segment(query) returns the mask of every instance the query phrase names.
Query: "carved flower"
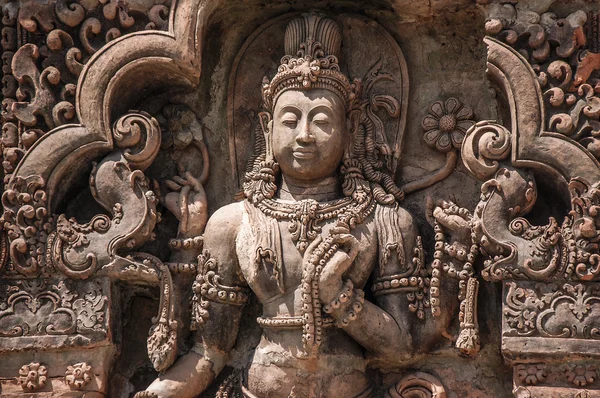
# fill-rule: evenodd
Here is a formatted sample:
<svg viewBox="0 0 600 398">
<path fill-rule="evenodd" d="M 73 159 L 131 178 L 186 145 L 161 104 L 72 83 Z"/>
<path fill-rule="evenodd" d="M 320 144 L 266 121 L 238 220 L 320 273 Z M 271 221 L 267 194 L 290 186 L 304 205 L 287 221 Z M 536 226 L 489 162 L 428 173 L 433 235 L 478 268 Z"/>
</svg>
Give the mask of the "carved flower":
<svg viewBox="0 0 600 398">
<path fill-rule="evenodd" d="M 84 386 L 91 380 L 93 375 L 91 366 L 84 362 L 68 366 L 65 375 L 65 380 L 68 385 L 77 389 L 80 389 Z"/>
<path fill-rule="evenodd" d="M 471 108 L 462 104 L 458 99 L 452 97 L 444 102 L 440 101 L 435 102 L 430 108 L 430 113 L 423 118 L 422 125 L 424 132 L 424 137 L 425 141 L 429 146 L 434 147 L 441 152 L 450 152 L 453 148 L 460 149 L 467 130 L 474 124 L 473 118 L 473 112 Z"/>
<path fill-rule="evenodd" d="M 548 375 L 544 364 L 519 364 L 516 368 L 517 376 L 520 381 L 524 384 L 533 385 L 542 382 L 546 379 Z"/>
<path fill-rule="evenodd" d="M 590 384 L 594 382 L 597 376 L 596 366 L 592 365 L 570 365 L 565 367 L 565 375 L 568 381 L 572 383 L 577 386 L 581 387 Z"/>
<path fill-rule="evenodd" d="M 536 325 L 537 312 L 524 309 L 523 310 L 513 314 L 508 314 L 507 321 L 510 326 L 517 329 L 523 333 L 527 333 L 530 331 L 535 329 Z"/>
<path fill-rule="evenodd" d="M 42 388 L 46 385 L 47 375 L 47 368 L 39 363 L 35 362 L 30 363 L 30 364 L 22 366 L 19 371 L 18 384 L 22 387 L 24 391 L 29 390 L 36 390 Z"/>
<path fill-rule="evenodd" d="M 202 127 L 191 109 L 184 105 L 176 104 L 168 104 L 163 108 L 161 113 L 156 116 L 161 129 L 162 136 L 161 149 L 168 149 L 172 147 L 175 149 L 183 149 L 192 143 L 194 138 L 202 140 Z"/>
</svg>

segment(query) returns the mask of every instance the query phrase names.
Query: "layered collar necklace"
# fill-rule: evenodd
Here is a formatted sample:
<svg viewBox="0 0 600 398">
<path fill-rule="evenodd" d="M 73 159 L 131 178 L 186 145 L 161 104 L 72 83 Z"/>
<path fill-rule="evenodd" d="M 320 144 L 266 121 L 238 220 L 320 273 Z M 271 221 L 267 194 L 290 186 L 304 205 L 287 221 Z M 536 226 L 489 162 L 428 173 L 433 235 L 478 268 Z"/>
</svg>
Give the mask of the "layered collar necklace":
<svg viewBox="0 0 600 398">
<path fill-rule="evenodd" d="M 323 222 L 335 219 L 351 228 L 355 225 L 360 223 L 375 209 L 375 201 L 369 196 L 367 200 L 360 203 L 350 197 L 346 197 L 328 202 L 319 202 L 313 199 L 305 199 L 293 202 L 275 199 L 264 199 L 256 204 L 257 208 L 266 215 L 275 219 L 290 222 L 288 229 L 298 250 L 303 253 L 311 242 L 321 233 Z"/>
</svg>

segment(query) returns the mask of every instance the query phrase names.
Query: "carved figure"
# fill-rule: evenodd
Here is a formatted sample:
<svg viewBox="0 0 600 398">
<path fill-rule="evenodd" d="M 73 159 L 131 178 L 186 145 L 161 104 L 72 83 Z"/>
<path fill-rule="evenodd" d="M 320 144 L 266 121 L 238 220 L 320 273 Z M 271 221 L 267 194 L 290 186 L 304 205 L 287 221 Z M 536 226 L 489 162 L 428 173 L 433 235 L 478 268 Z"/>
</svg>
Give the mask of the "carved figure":
<svg viewBox="0 0 600 398">
<path fill-rule="evenodd" d="M 291 21 L 285 33 L 285 54 L 274 78 L 265 80 L 262 88 L 264 111 L 259 114 L 262 135 L 258 133 L 256 151 L 243 185 L 245 200 L 216 210 L 206 225 L 202 251 L 199 244 L 181 245 L 177 261 L 190 262 L 198 255 L 197 275 L 193 287 L 192 329 L 196 331 L 196 346 L 136 397 L 193 397 L 205 390 L 222 370 L 236 341 L 244 307 L 252 294 L 262 303 L 262 315 L 257 320 L 263 334 L 246 369 L 228 378 L 220 390 L 224 397 L 237 390 L 245 397 L 370 397 L 374 387 L 366 373 L 368 365 L 394 367 L 411 357 L 429 339 L 442 334 L 434 324 L 415 329 L 411 310 L 424 319 L 424 308 L 431 306 L 427 294 L 430 282 L 420 237 L 410 214 L 397 203 L 405 194 L 392 180 L 397 156 L 387 143 L 374 109 L 381 107 L 393 118 L 399 115 L 398 101 L 387 95 L 369 96 L 370 89 L 382 76 L 377 65 L 364 80 L 350 80 L 340 69 L 341 30 L 333 20 L 312 12 Z M 461 282 L 461 298 L 476 296 L 476 283 L 467 284 L 475 254 L 470 248 L 469 214 L 448 203 L 433 211 L 439 231 L 449 232 L 453 242 L 445 243 L 441 232 L 438 268 L 431 282 L 433 300 L 439 316 L 441 273 L 451 267 Z M 196 181 L 181 179 L 187 193 L 171 204 L 184 227 L 179 229 L 181 239 L 192 241 L 204 222 L 205 213 L 197 211 L 193 199 L 185 210 L 187 197 L 195 198 Z M 474 330 L 473 305 L 464 307 L 464 325 Z M 375 298 L 364 297 L 370 277 Z M 442 262 L 453 256 L 453 262 Z"/>
</svg>

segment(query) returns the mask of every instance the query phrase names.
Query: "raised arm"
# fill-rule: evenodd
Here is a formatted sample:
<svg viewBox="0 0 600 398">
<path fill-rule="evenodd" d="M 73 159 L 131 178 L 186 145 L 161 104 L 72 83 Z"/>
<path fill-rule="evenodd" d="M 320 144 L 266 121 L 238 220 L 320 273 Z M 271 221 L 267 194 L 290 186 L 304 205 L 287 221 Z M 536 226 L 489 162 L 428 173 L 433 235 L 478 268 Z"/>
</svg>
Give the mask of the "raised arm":
<svg viewBox="0 0 600 398">
<path fill-rule="evenodd" d="M 173 397 L 184 398 L 197 396 L 209 386 L 225 365 L 229 353 L 236 341 L 243 307 L 248 298 L 249 290 L 240 276 L 235 247 L 235 243 L 242 216 L 242 208 L 240 203 L 234 203 L 218 210 L 209 220 L 204 236 L 204 249 L 198 259 L 198 272 L 193 286 L 192 311 L 192 328 L 195 332 L 195 344 L 191 351 L 177 360 L 175 364 L 149 386 L 146 392 L 138 393 L 135 398 L 150 397 Z"/>
<path fill-rule="evenodd" d="M 366 349 L 372 357 L 390 364 L 409 358 L 412 354 L 412 340 L 410 332 L 408 305 L 400 303 L 395 295 L 380 295 L 375 297 L 375 303 L 364 298 L 364 292 L 349 279 L 343 275 L 355 260 L 362 243 L 353 236 L 342 231 L 336 236 L 335 241 L 340 248 L 332 257 L 324 268 L 321 277 L 321 299 L 324 305 L 323 310 L 335 319 L 336 325 L 344 330 Z M 379 244 L 379 264 L 369 264 L 370 269 L 376 268 L 375 278 L 388 285 L 393 278 L 409 275 L 412 264 L 412 247 L 417 235 L 412 219 L 408 213 L 396 206 L 377 207 L 375 214 Z"/>
</svg>

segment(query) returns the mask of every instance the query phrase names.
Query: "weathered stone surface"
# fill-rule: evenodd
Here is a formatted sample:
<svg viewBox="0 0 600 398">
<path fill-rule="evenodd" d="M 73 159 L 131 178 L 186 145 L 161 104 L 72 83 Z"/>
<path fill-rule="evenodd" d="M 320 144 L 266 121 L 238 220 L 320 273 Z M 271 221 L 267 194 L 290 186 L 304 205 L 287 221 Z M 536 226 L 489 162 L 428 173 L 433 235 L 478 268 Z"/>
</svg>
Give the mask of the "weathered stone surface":
<svg viewBox="0 0 600 398">
<path fill-rule="evenodd" d="M 599 282 L 600 80 L 599 2 L 538 0 L 332 1 L 66 0 L 2 2 L 2 216 L 0 226 L 0 395 L 10 397 L 213 397 L 591 397 L 600 396 L 598 357 L 600 302 Z"/>
</svg>

